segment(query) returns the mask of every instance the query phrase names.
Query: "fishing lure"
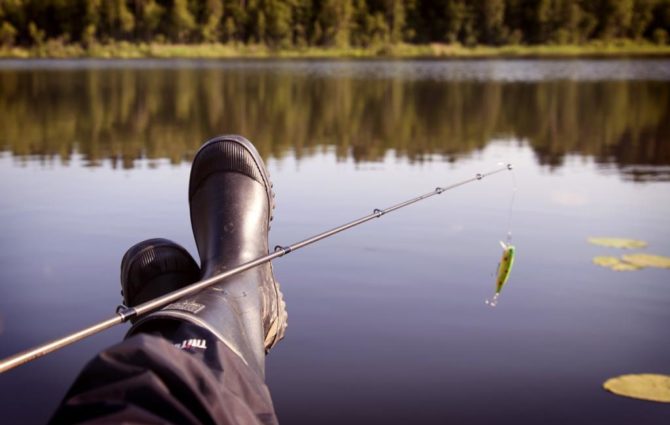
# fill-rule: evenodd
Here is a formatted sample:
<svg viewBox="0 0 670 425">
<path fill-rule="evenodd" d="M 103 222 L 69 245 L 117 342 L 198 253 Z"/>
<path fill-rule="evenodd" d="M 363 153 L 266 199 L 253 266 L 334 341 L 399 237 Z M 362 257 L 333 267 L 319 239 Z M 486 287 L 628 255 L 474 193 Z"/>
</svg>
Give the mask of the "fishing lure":
<svg viewBox="0 0 670 425">
<path fill-rule="evenodd" d="M 485 301 L 487 305 L 494 307 L 496 306 L 501 292 L 508 280 L 514 262 L 515 254 L 515 248 L 513 245 L 504 243 L 505 242 L 500 241 L 501 246 L 503 249 L 502 257 L 498 265 L 495 293 L 492 298 Z"/>
<path fill-rule="evenodd" d="M 486 304 L 494 308 L 497 304 L 502 290 L 509 278 L 514 261 L 515 255 L 515 248 L 511 243 L 512 238 L 511 225 L 513 207 L 517 190 L 517 184 L 515 175 L 511 164 L 507 164 L 507 169 L 513 172 L 511 174 L 513 184 L 512 195 L 510 201 L 507 222 L 507 226 L 508 230 L 506 239 L 507 243 L 500 241 L 500 244 L 503 250 L 502 256 L 497 269 L 495 285 L 496 283 L 495 294 L 489 299 L 485 300 Z"/>
</svg>

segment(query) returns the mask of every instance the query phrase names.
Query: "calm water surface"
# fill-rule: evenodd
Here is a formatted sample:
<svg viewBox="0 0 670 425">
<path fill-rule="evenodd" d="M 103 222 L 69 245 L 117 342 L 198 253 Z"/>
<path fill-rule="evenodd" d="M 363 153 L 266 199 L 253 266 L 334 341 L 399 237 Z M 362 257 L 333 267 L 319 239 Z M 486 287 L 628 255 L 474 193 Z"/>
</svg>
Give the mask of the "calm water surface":
<svg viewBox="0 0 670 425">
<path fill-rule="evenodd" d="M 119 302 L 119 259 L 130 245 L 149 237 L 168 237 L 196 253 L 189 222 L 187 191 L 190 160 L 203 140 L 220 133 L 241 133 L 253 141 L 266 159 L 275 185 L 278 203 L 270 244 L 286 244 L 396 202 L 496 167 L 500 161 L 514 163 L 518 189 L 510 226 L 518 254 L 512 276 L 496 310 L 483 305 L 493 291 L 493 279 L 507 225 L 513 177 L 509 172 L 452 191 L 274 262 L 289 305 L 288 337 L 268 357 L 268 381 L 282 423 L 447 423 L 664 424 L 670 416 L 668 405 L 618 398 L 600 389 L 604 379 L 626 373 L 670 373 L 670 270 L 650 269 L 620 274 L 591 264 L 592 257 L 622 252 L 587 244 L 588 236 L 620 236 L 647 240 L 646 252 L 670 256 L 670 60 L 513 61 L 288 61 L 284 62 L 116 61 L 0 61 L 0 353 L 2 357 L 110 316 Z M 121 326 L 0 377 L 0 412 L 13 423 L 42 423 L 49 416 L 84 363 L 99 350 L 121 339 L 126 328 Z"/>
</svg>

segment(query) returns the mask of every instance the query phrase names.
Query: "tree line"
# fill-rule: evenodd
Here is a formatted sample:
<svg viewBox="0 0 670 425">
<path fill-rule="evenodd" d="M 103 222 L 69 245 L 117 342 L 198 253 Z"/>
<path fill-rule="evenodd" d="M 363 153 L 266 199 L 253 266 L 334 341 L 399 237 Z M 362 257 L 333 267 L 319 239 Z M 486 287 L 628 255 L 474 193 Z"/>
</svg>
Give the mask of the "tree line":
<svg viewBox="0 0 670 425">
<path fill-rule="evenodd" d="M 119 41 L 173 43 L 229 43 L 262 44 L 277 48 L 330 47 L 362 47 L 400 43 L 460 43 L 467 46 L 518 44 L 580 44 L 595 40 L 633 39 L 668 44 L 670 28 L 670 0 L 337 0 L 0 0 L 0 45 L 35 46 L 50 40 L 86 45 Z"/>
</svg>

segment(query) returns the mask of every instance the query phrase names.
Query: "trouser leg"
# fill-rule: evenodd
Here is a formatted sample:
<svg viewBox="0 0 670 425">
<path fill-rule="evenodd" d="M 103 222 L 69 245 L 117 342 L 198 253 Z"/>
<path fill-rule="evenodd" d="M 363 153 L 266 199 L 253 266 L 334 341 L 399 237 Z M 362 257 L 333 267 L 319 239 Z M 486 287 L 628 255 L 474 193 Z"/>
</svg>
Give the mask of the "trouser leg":
<svg viewBox="0 0 670 425">
<path fill-rule="evenodd" d="M 277 421 L 269 391 L 262 378 L 224 344 L 206 330 L 191 324 L 176 322 L 163 324 L 149 333 L 138 334 L 100 353 L 83 369 L 52 418 L 50 423 L 112 423 L 131 422 L 135 423 L 216 424 L 275 424 Z"/>
</svg>

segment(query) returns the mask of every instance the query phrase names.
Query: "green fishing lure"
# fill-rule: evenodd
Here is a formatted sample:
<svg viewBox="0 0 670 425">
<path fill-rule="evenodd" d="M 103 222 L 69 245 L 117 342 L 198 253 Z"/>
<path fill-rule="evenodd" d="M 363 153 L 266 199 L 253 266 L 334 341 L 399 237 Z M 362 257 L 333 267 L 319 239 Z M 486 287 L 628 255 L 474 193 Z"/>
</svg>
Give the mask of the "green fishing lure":
<svg viewBox="0 0 670 425">
<path fill-rule="evenodd" d="M 500 243 L 503 249 L 502 257 L 498 266 L 496 281 L 496 287 L 494 296 L 490 299 L 486 299 L 486 304 L 492 307 L 496 306 L 501 292 L 509 278 L 514 261 L 515 255 L 515 247 L 512 245 L 508 245 L 501 241 Z"/>
</svg>

